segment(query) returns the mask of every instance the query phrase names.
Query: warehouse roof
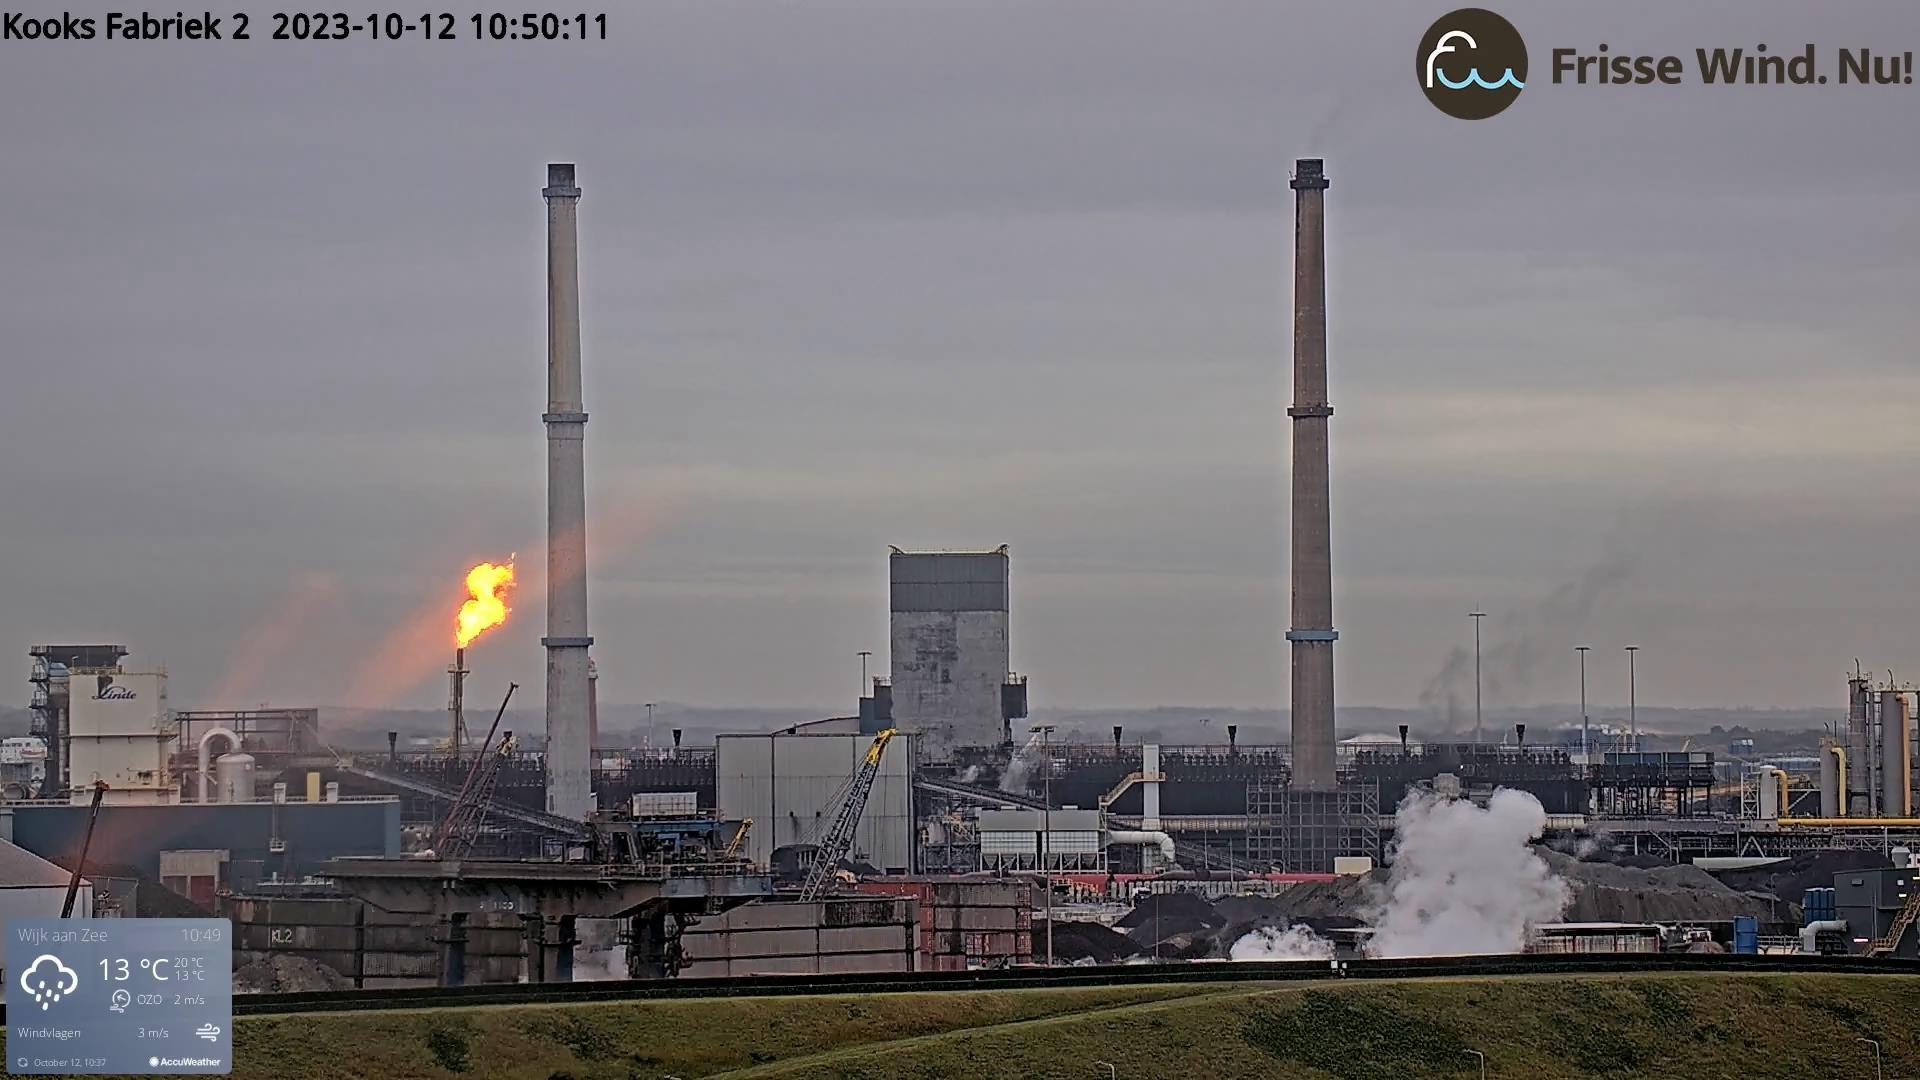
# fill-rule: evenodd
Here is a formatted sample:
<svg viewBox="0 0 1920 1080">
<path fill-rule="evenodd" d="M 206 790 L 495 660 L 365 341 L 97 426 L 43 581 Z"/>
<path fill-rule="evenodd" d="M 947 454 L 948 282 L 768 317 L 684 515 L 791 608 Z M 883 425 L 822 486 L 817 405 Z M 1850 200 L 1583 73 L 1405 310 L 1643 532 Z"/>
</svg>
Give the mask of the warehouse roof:
<svg viewBox="0 0 1920 1080">
<path fill-rule="evenodd" d="M 0 841 L 0 888 L 66 886 L 70 879 L 70 872 L 51 862 L 10 842 Z"/>
</svg>

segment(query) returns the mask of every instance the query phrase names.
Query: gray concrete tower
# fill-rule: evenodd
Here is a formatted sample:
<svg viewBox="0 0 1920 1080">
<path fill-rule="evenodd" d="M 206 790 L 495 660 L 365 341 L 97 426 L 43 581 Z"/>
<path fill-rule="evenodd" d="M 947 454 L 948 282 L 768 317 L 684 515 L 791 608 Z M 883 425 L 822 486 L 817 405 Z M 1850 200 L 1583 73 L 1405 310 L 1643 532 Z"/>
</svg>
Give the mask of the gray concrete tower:
<svg viewBox="0 0 1920 1080">
<path fill-rule="evenodd" d="M 1292 788 L 1301 791 L 1336 790 L 1333 648 L 1338 635 L 1333 628 L 1331 588 L 1328 429 L 1332 409 L 1328 403 L 1326 358 L 1324 193 L 1328 186 L 1321 159 L 1298 159 L 1291 185 L 1296 193 L 1296 225 L 1293 364 L 1294 404 L 1287 411 L 1292 420 L 1291 627 L 1287 634 L 1291 652 L 1291 696 Z"/>
<path fill-rule="evenodd" d="M 577 206 L 580 195 L 573 164 L 550 164 L 543 194 L 547 204 L 548 252 L 549 402 L 542 418 L 547 428 L 548 468 L 547 632 L 541 641 L 546 650 L 547 808 L 550 813 L 581 819 L 591 810 L 589 648 L 593 641 L 588 632 L 583 444 L 586 418 L 582 402 L 577 252 Z"/>
</svg>

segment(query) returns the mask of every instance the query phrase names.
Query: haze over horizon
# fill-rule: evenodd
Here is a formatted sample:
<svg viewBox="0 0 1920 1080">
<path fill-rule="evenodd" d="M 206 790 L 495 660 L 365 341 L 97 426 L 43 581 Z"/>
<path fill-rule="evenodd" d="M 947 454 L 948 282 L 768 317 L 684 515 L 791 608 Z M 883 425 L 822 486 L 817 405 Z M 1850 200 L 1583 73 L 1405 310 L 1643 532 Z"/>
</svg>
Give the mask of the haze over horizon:
<svg viewBox="0 0 1920 1080">
<path fill-rule="evenodd" d="M 296 704 L 437 708 L 466 567 L 518 552 L 516 613 L 469 652 L 477 699 L 516 681 L 537 702 L 543 670 L 544 164 L 579 163 L 593 635 L 603 701 L 846 707 L 858 691 L 861 648 L 886 670 L 886 548 L 1012 548 L 1012 653 L 1038 708 L 1284 708 L 1292 160 L 1327 160 L 1336 666 L 1340 704 L 1442 710 L 1471 692 L 1471 610 L 1484 610 L 1488 708 L 1576 699 L 1575 644 L 1588 644 L 1594 698 L 1625 699 L 1625 644 L 1639 644 L 1638 699 L 1653 706 L 1838 707 L 1855 657 L 1880 675 L 1909 666 L 1911 538 L 1920 519 L 1916 176 L 1913 88 L 1552 87 L 1543 76 L 1554 44 L 1659 53 L 1752 40 L 1846 46 L 1910 38 L 1911 12 L 1861 0 L 1808 9 L 1774 0 L 1714 11 L 1642 1 L 1512 14 L 1534 53 L 1536 80 L 1501 117 L 1464 123 L 1439 115 L 1408 82 L 1430 4 L 1300 7 L 1222 0 L 1168 7 L 1075 0 L 930 8 L 828 0 L 748 10 L 682 4 L 615 21 L 619 42 L 460 48 L 408 41 L 354 48 L 352 78 L 319 46 L 166 51 L 104 42 L 10 53 L 0 92 L 15 102 L 0 163 L 0 317 L 11 333 L 0 404 L 1 704 L 25 704 L 30 644 L 109 640 L 170 668 L 176 708 Z"/>
</svg>

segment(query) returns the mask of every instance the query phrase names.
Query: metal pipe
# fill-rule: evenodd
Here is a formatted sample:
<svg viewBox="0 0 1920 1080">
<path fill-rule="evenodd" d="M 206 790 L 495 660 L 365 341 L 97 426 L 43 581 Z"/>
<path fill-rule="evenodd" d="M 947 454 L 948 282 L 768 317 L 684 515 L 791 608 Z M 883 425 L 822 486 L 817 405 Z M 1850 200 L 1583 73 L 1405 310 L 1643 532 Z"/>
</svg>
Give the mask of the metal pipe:
<svg viewBox="0 0 1920 1080">
<path fill-rule="evenodd" d="M 1333 791 L 1336 785 L 1333 649 L 1338 636 L 1332 625 L 1328 427 L 1332 412 L 1327 393 L 1325 287 L 1324 196 L 1329 185 L 1321 159 L 1297 159 L 1291 185 L 1296 194 L 1293 369 L 1293 405 L 1288 409 L 1293 439 L 1291 523 L 1292 619 L 1287 635 L 1291 653 L 1291 786 L 1300 791 Z"/>
<path fill-rule="evenodd" d="M 1868 827 L 1920 827 L 1920 817 L 1860 817 L 1848 816 L 1835 818 L 1805 817 L 1779 817 L 1775 823 L 1781 826 L 1822 827 L 1859 826 Z"/>
<path fill-rule="evenodd" d="M 1481 622 L 1487 613 L 1475 611 L 1470 613 L 1474 627 L 1475 712 L 1474 745 L 1481 745 L 1483 741 L 1482 692 L 1482 671 Z"/>
<path fill-rule="evenodd" d="M 1640 748 L 1637 724 L 1637 693 L 1635 663 L 1635 657 L 1639 647 L 1632 645 L 1624 647 L 1629 659 L 1630 708 L 1630 725 L 1631 749 L 1637 753 Z"/>
<path fill-rule="evenodd" d="M 1833 931 L 1844 932 L 1848 930 L 1848 923 L 1844 920 L 1819 920 L 1806 924 L 1800 932 L 1802 954 L 1813 954 L 1817 952 L 1817 935 L 1823 931 Z"/>
<path fill-rule="evenodd" d="M 1591 646 L 1577 646 L 1576 650 L 1579 656 L 1580 680 L 1580 704 L 1582 740 L 1581 744 L 1583 765 L 1591 765 L 1586 673 L 1586 655 Z"/>
<path fill-rule="evenodd" d="M 463 709 L 463 693 L 465 676 L 469 673 L 464 664 L 464 646 L 457 646 L 454 664 L 447 670 L 450 677 L 450 748 L 452 756 L 458 760 L 462 752 L 466 738 Z"/>
<path fill-rule="evenodd" d="M 1847 783 L 1846 772 L 1846 749 L 1833 743 L 1822 746 L 1821 761 L 1821 817 L 1836 818 L 1844 816 L 1846 805 L 1845 795 Z"/>
<path fill-rule="evenodd" d="M 1159 744 L 1143 744 L 1142 757 L 1143 800 L 1142 805 L 1142 827 L 1147 830 L 1157 830 L 1160 826 L 1161 805 L 1160 772 L 1160 749 Z"/>
<path fill-rule="evenodd" d="M 1107 835 L 1108 843 L 1136 845 L 1157 845 L 1167 865 L 1172 865 L 1177 862 L 1175 841 L 1170 834 L 1159 830 L 1141 830 L 1109 829 Z"/>
<path fill-rule="evenodd" d="M 547 811 L 557 815 L 583 820 L 591 809 L 588 651 L 593 641 L 588 631 L 583 443 L 587 418 L 582 399 L 578 265 L 577 208 L 580 195 L 573 164 L 550 164 L 543 194 L 547 208 L 548 270 L 549 400 L 542 418 L 546 425 L 548 452 L 547 634 L 541 639 L 546 651 Z"/>
<path fill-rule="evenodd" d="M 1053 729 L 1052 725 L 1042 725 L 1040 729 L 1043 749 L 1043 829 L 1041 865 L 1045 915 L 1047 927 L 1046 940 L 1047 965 L 1050 969 L 1054 963 L 1054 922 L 1052 908 L 1051 872 L 1048 865 L 1051 849 L 1051 775 L 1053 764 L 1050 749 L 1050 734 Z"/>
<path fill-rule="evenodd" d="M 240 738 L 230 729 L 225 727 L 212 727 L 202 734 L 197 744 L 197 765 L 199 776 L 199 802 L 205 804 L 211 802 L 210 787 L 210 741 L 217 737 L 223 737 L 228 740 L 229 752 L 238 752 L 241 748 Z"/>
</svg>

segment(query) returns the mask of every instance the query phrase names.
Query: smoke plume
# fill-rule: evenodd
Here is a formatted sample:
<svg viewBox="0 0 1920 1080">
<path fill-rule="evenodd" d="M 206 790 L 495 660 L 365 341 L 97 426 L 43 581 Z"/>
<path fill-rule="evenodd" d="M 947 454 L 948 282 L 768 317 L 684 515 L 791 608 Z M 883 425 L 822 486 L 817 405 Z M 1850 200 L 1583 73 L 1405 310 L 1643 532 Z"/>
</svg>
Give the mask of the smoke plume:
<svg viewBox="0 0 1920 1080">
<path fill-rule="evenodd" d="M 1529 846 L 1546 827 L 1545 809 L 1531 793 L 1503 788 L 1495 792 L 1485 808 L 1421 791 L 1411 792 L 1396 811 L 1396 840 L 1382 902 L 1369 915 L 1375 930 L 1369 949 L 1375 956 L 1394 957 L 1516 953 L 1522 951 L 1534 927 L 1559 918 L 1570 901 L 1569 888 Z"/>
<path fill-rule="evenodd" d="M 618 920 L 580 919 L 577 926 L 579 941 L 575 951 L 573 981 L 627 980 L 626 945 L 619 943 L 619 925 Z"/>
<path fill-rule="evenodd" d="M 1331 942 L 1319 936 L 1303 923 L 1284 928 L 1269 927 L 1257 929 L 1246 934 L 1234 942 L 1228 956 L 1233 960 L 1330 960 L 1334 955 L 1334 947 Z"/>
<path fill-rule="evenodd" d="M 1602 594 L 1631 575 L 1635 563 L 1622 541 L 1614 541 L 1602 558 L 1573 580 L 1560 584 L 1535 606 L 1494 619 L 1484 628 L 1481 646 L 1481 684 L 1484 703 L 1517 704 L 1536 687 L 1548 663 L 1556 663 L 1555 678 L 1563 678 L 1577 635 Z M 1441 666 L 1419 695 L 1421 705 L 1435 714 L 1447 732 L 1458 731 L 1471 724 L 1474 693 L 1474 653 L 1471 646 L 1459 646 L 1450 650 Z"/>
<path fill-rule="evenodd" d="M 1001 775 L 998 786 L 1001 791 L 1011 793 L 1024 793 L 1030 791 L 1029 781 L 1034 769 L 1040 762 L 1041 751 L 1040 746 L 1041 732 L 1034 732 L 1023 746 L 1013 753 L 1006 768 Z"/>
</svg>

